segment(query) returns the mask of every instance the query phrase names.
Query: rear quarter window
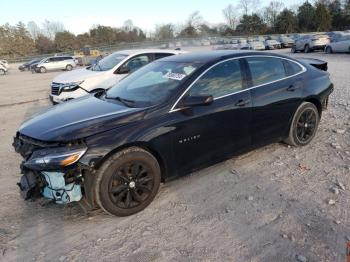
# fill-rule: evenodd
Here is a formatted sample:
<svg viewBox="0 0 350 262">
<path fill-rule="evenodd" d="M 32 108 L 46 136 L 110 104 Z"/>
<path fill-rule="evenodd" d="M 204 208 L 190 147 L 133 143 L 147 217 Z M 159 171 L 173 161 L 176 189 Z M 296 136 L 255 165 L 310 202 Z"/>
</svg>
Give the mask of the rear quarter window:
<svg viewBox="0 0 350 262">
<path fill-rule="evenodd" d="M 287 76 L 282 59 L 271 57 L 252 57 L 250 58 L 246 58 L 247 63 L 248 63 L 252 78 L 253 86 L 261 85 L 281 79 Z"/>
<path fill-rule="evenodd" d="M 294 62 L 288 60 L 284 60 L 283 62 L 285 69 L 287 77 L 288 76 L 294 75 L 302 71 L 303 70 L 301 66 Z"/>
</svg>

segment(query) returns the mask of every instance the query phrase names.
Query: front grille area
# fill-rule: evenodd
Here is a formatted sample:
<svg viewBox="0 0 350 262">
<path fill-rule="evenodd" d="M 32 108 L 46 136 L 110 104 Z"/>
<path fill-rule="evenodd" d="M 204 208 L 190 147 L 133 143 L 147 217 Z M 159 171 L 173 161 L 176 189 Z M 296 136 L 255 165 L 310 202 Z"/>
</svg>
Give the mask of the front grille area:
<svg viewBox="0 0 350 262">
<path fill-rule="evenodd" d="M 52 143 L 46 142 L 31 138 L 27 136 L 17 133 L 12 144 L 15 149 L 16 152 L 22 155 L 22 157 L 26 159 L 36 150 L 49 147 L 55 147 L 59 145 L 59 143 L 53 142 Z"/>
<path fill-rule="evenodd" d="M 54 95 L 59 95 L 60 93 L 60 83 L 52 82 L 51 87 L 51 94 Z"/>
</svg>

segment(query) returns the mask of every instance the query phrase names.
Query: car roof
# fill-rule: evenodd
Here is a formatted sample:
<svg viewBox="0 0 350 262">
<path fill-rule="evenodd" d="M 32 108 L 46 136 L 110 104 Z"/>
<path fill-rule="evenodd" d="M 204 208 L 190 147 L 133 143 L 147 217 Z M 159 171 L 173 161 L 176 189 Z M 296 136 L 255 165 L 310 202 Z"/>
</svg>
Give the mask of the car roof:
<svg viewBox="0 0 350 262">
<path fill-rule="evenodd" d="M 189 63 L 204 63 L 213 62 L 218 60 L 237 57 L 241 57 L 254 55 L 271 56 L 280 57 L 284 57 L 284 56 L 273 53 L 255 51 L 245 50 L 213 50 L 211 51 L 194 52 L 190 53 L 182 54 L 174 56 L 170 56 L 156 61 L 160 61 L 178 62 Z"/>
<path fill-rule="evenodd" d="M 125 50 L 121 50 L 113 53 L 129 55 L 134 55 L 144 53 L 166 53 L 179 54 L 186 53 L 186 51 L 179 50 L 165 49 L 129 49 Z"/>
</svg>

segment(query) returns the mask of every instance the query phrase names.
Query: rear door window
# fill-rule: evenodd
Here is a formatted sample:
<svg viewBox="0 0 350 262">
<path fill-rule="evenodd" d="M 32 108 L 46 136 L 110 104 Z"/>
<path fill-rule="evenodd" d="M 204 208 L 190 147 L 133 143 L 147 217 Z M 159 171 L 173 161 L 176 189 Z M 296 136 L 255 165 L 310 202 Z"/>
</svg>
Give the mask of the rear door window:
<svg viewBox="0 0 350 262">
<path fill-rule="evenodd" d="M 271 57 L 251 57 L 245 59 L 248 63 L 250 70 L 253 86 L 263 85 L 283 78 L 287 76 L 285 71 L 284 66 L 282 59 Z"/>
<path fill-rule="evenodd" d="M 151 59 L 150 54 L 141 54 L 143 55 L 139 55 L 132 58 L 123 65 L 123 67 L 129 68 L 130 72 L 133 72 L 145 65 L 151 62 Z"/>
<path fill-rule="evenodd" d="M 170 56 L 175 55 L 171 53 L 156 53 L 154 54 L 155 56 L 155 60 Z"/>
</svg>

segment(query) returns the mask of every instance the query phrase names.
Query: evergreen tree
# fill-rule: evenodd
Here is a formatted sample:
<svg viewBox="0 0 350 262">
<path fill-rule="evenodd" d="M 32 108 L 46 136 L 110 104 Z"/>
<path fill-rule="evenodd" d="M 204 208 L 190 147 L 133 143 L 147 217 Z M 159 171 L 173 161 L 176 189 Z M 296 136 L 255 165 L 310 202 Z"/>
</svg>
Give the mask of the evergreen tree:
<svg viewBox="0 0 350 262">
<path fill-rule="evenodd" d="M 298 23 L 299 29 L 303 32 L 307 32 L 314 31 L 316 30 L 315 15 L 315 8 L 307 1 L 306 0 L 298 9 L 298 15 L 297 13 Z"/>
<path fill-rule="evenodd" d="M 276 21 L 276 29 L 278 33 L 289 33 L 296 32 L 298 28 L 298 20 L 294 13 L 290 10 L 289 9 L 285 9 L 277 16 Z"/>
<path fill-rule="evenodd" d="M 316 29 L 318 31 L 328 31 L 331 29 L 332 25 L 332 18 L 330 13 L 326 5 L 320 1 L 316 3 L 315 15 Z"/>
</svg>

